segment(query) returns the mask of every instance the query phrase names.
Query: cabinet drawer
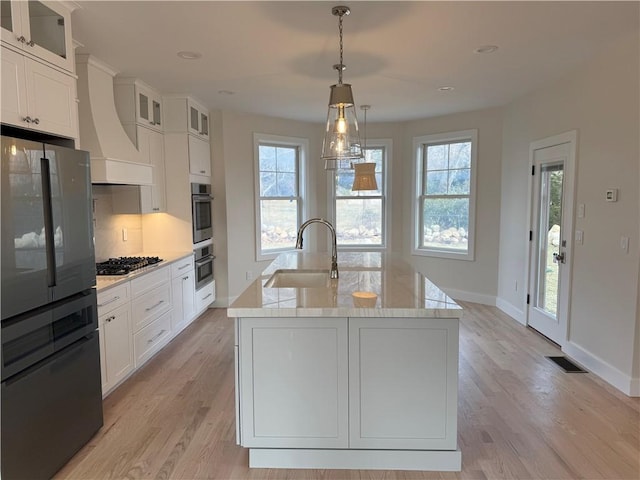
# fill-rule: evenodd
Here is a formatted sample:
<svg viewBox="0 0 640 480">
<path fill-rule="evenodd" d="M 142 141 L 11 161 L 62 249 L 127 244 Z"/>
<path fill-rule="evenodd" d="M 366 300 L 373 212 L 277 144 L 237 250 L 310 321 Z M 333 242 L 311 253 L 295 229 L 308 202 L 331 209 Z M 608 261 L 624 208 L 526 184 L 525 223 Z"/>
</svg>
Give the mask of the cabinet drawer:
<svg viewBox="0 0 640 480">
<path fill-rule="evenodd" d="M 190 272 L 194 267 L 194 263 L 193 256 L 187 257 L 176 262 L 171 265 L 171 277 L 175 278 L 181 275 L 184 275 Z"/>
<path fill-rule="evenodd" d="M 199 312 L 206 308 L 215 301 L 215 280 L 209 284 L 196 291 L 196 310 Z"/>
<path fill-rule="evenodd" d="M 150 358 L 161 348 L 165 345 L 170 336 L 171 330 L 171 312 L 169 311 L 158 318 L 141 330 L 134 334 L 134 348 L 136 369 Z"/>
<path fill-rule="evenodd" d="M 137 297 L 152 290 L 158 286 L 169 281 L 170 279 L 170 270 L 169 266 L 165 266 L 153 271 L 145 274 L 132 280 L 131 281 L 131 293 L 132 297 Z"/>
<path fill-rule="evenodd" d="M 125 283 L 101 292 L 97 292 L 97 300 L 98 314 L 100 317 L 130 301 L 130 287 L 129 282 Z"/>
<path fill-rule="evenodd" d="M 133 329 L 135 333 L 147 325 L 160 315 L 172 308 L 170 283 L 166 283 L 143 295 L 138 298 L 132 303 Z"/>
</svg>

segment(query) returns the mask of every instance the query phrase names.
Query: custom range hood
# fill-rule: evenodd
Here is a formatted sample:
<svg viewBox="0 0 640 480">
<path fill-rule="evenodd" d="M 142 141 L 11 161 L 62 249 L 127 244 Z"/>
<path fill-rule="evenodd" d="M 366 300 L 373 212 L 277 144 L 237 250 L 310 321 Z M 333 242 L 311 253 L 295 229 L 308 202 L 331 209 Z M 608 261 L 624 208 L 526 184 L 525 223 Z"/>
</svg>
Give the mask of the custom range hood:
<svg viewBox="0 0 640 480">
<path fill-rule="evenodd" d="M 141 154 L 124 131 L 116 111 L 113 84 L 113 79 L 117 72 L 90 55 L 76 55 L 77 82 L 79 105 L 78 109 L 79 117 L 80 149 L 89 151 L 91 163 L 91 179 L 93 184 L 152 185 L 152 166 L 142 162 Z"/>
</svg>

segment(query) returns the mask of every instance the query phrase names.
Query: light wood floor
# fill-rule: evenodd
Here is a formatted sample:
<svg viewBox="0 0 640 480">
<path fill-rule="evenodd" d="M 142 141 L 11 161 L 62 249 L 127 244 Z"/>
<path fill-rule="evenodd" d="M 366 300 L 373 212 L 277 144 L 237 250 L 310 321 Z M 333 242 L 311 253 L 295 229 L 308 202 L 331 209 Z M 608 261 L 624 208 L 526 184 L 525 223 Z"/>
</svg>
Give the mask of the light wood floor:
<svg viewBox="0 0 640 480">
<path fill-rule="evenodd" d="M 494 307 L 461 302 L 466 309 L 460 326 L 459 439 L 464 469 L 459 473 L 367 471 L 361 470 L 294 470 L 248 469 L 248 452 L 235 444 L 234 407 L 233 324 L 226 316 L 226 309 L 210 310 L 189 327 L 144 367 L 104 401 L 104 428 L 57 474 L 56 479 L 248 479 L 252 480 L 299 479 L 407 479 L 640 479 L 640 399 L 627 397 L 589 373 L 565 373 L 543 356 L 560 354 L 556 347 L 534 332 L 518 324 Z"/>
</svg>

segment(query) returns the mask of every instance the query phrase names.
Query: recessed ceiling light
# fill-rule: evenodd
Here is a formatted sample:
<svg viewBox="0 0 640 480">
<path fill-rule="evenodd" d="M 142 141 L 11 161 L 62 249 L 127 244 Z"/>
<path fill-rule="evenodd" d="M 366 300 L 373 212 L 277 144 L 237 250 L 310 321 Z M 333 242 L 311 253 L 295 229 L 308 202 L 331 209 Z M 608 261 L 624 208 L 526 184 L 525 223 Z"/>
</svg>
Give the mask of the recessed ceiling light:
<svg viewBox="0 0 640 480">
<path fill-rule="evenodd" d="M 486 45 L 478 47 L 474 51 L 475 53 L 486 54 L 493 53 L 498 50 L 499 47 L 495 45 Z"/>
<path fill-rule="evenodd" d="M 236 92 L 228 90 L 220 90 L 219 89 L 218 94 L 225 95 L 234 95 Z"/>
<path fill-rule="evenodd" d="M 454 87 L 450 86 L 442 86 L 437 89 L 440 91 L 445 92 L 449 92 L 454 90 Z"/>
<path fill-rule="evenodd" d="M 198 52 L 188 51 L 181 51 L 176 54 L 181 58 L 191 60 L 193 60 L 198 59 L 202 57 L 202 54 Z"/>
</svg>

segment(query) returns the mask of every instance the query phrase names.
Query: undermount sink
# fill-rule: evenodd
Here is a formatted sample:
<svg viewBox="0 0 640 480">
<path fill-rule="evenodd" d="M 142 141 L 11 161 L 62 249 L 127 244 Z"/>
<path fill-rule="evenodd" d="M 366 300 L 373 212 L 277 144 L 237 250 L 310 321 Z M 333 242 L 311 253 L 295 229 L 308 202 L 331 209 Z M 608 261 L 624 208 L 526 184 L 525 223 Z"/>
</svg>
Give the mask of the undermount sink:
<svg viewBox="0 0 640 480">
<path fill-rule="evenodd" d="M 330 277 L 329 270 L 311 269 L 280 269 L 275 271 L 265 284 L 265 287 L 278 288 L 311 288 L 326 287 L 330 285 Z"/>
</svg>

